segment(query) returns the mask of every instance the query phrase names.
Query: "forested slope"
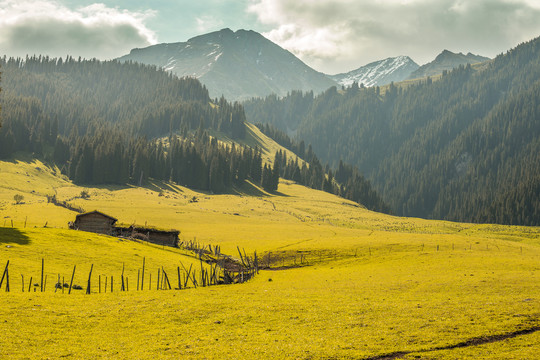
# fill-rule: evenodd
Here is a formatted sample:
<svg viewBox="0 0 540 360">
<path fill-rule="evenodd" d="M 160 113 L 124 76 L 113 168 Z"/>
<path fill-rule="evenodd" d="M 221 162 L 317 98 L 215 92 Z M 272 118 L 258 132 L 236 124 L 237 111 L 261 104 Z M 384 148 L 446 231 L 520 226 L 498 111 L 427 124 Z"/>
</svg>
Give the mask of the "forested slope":
<svg viewBox="0 0 540 360">
<path fill-rule="evenodd" d="M 2 59 L 0 64 L 4 72 L 2 105 L 4 125 L 0 130 L 0 159 L 10 158 L 22 151 L 56 164 L 77 184 L 145 184 L 149 178 L 166 181 L 171 181 L 197 189 L 224 192 L 249 180 L 270 192 L 277 191 L 279 176 L 293 178 L 300 184 L 338 194 L 361 203 L 374 210 L 388 210 L 363 176 L 349 176 L 344 184 L 336 183 L 331 173 L 327 174 L 314 155 L 308 160 L 313 166 L 288 159 L 281 153 L 276 153 L 273 166 L 262 163 L 261 148 L 235 145 L 225 146 L 209 135 L 210 129 L 232 139 L 240 140 L 246 136 L 245 114 L 242 105 L 229 103 L 223 98 L 212 101 L 205 87 L 193 78 L 179 78 L 155 67 L 114 61 L 102 62 L 96 60 L 52 59 L 45 57 L 33 57 L 24 59 Z"/>
<path fill-rule="evenodd" d="M 291 94 L 283 99 L 253 100 L 244 104 L 248 121 L 269 122 L 285 130 L 297 129 L 297 138 L 313 145 L 313 149 L 322 159 L 336 166 L 340 159 L 355 165 L 368 177 L 387 203 L 400 215 L 467 221 L 484 221 L 530 225 L 539 225 L 538 209 L 540 196 L 537 185 L 540 167 L 540 39 L 535 39 L 497 57 L 491 64 L 478 71 L 468 66 L 462 66 L 451 72 L 445 72 L 440 81 L 432 82 L 429 78 L 423 83 L 402 89 L 398 86 L 390 86 L 383 95 L 379 88 L 359 88 L 356 84 L 342 92 L 334 88 L 315 98 L 310 94 Z M 300 109 L 289 116 L 287 109 Z"/>
</svg>

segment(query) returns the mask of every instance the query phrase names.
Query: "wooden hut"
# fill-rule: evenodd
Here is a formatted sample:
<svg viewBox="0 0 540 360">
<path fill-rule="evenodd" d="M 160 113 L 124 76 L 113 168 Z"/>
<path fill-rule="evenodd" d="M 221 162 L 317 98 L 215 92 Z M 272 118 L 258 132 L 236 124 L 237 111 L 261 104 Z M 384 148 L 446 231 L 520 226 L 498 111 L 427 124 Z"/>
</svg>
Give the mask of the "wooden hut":
<svg viewBox="0 0 540 360">
<path fill-rule="evenodd" d="M 178 247 L 179 236 L 180 232 L 176 230 L 169 231 L 153 229 L 149 228 L 143 228 L 135 227 L 134 232 L 145 236 L 144 240 L 156 244 L 166 246 L 174 247 Z"/>
<path fill-rule="evenodd" d="M 108 235 L 124 237 L 134 239 L 138 239 L 164 246 L 178 247 L 179 237 L 180 231 L 174 230 L 168 231 L 142 227 L 136 227 L 133 225 L 126 227 L 115 226 L 117 219 L 96 210 L 94 211 L 77 215 L 75 221 L 68 224 L 71 229 L 79 230 Z"/>
<path fill-rule="evenodd" d="M 73 229 L 103 234 L 110 235 L 115 234 L 115 227 L 114 225 L 117 221 L 117 219 L 100 212 L 96 210 L 96 211 L 89 212 L 77 215 L 74 223 L 73 224 Z"/>
</svg>

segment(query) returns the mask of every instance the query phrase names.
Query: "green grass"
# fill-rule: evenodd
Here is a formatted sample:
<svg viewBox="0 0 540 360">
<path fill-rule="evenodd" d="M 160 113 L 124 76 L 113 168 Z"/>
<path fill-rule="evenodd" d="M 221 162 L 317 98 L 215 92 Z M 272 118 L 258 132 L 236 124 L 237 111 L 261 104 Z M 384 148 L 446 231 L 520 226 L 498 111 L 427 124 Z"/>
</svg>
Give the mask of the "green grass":
<svg viewBox="0 0 540 360">
<path fill-rule="evenodd" d="M 32 284 L 38 284 L 37 291 L 41 291 L 41 275 L 42 259 L 44 263 L 44 279 L 46 278 L 46 291 L 55 292 L 54 285 L 59 280 L 69 284 L 74 266 L 76 266 L 74 282 L 86 289 L 90 268 L 92 268 L 91 292 L 99 292 L 99 277 L 102 277 L 102 291 L 105 292 L 105 277 L 108 277 L 108 291 L 110 291 L 110 279 L 112 275 L 117 292 L 120 288 L 122 271 L 127 279 L 130 291 L 137 289 L 137 279 L 142 268 L 144 257 L 145 267 L 145 290 L 149 287 L 156 288 L 158 268 L 163 268 L 170 278 L 171 286 L 176 287 L 178 282 L 177 267 L 181 268 L 184 275 L 183 267 L 193 266 L 199 273 L 200 263 L 192 253 L 183 250 L 163 247 L 151 244 L 78 231 L 46 228 L 25 229 L 0 227 L 0 257 L 2 270 L 9 259 L 10 286 L 11 291 L 20 292 L 29 290 L 30 278 L 32 278 Z M 150 285 L 150 276 L 154 277 Z M 209 269 L 205 263 L 204 268 Z M 33 285 L 30 290 L 34 291 Z"/>
<path fill-rule="evenodd" d="M 118 292 L 92 295 L 74 294 L 21 292 L 14 284 L 10 293 L 0 292 L 0 330 L 3 334 L 0 358 L 157 358 L 218 359 L 227 358 L 360 359 L 402 352 L 402 358 L 449 359 L 533 359 L 540 350 L 540 331 L 474 346 L 454 347 L 472 339 L 486 338 L 540 327 L 540 228 L 466 224 L 395 217 L 371 212 L 351 202 L 288 182 L 280 182 L 279 197 L 256 191 L 257 196 L 248 196 L 252 189 L 237 189 L 237 194 L 215 195 L 194 191 L 172 184 L 157 184 L 147 187 L 88 188 L 90 199 L 75 198 L 83 189 L 57 177 L 54 170 L 38 163 L 0 163 L 0 170 L 9 180 L 0 185 L 0 219 L 8 220 L 7 228 L 0 228 L 0 266 L 10 259 L 10 276 L 16 285 L 21 273 L 37 277 L 44 257 L 49 281 L 60 273 L 67 277 L 76 263 L 80 283 L 86 283 L 90 264 L 94 264 L 94 285 L 98 274 L 119 277 L 124 263 L 132 289 L 143 255 L 155 278 L 158 266 L 164 266 L 170 275 L 174 263 L 196 261 L 180 251 L 64 229 L 76 214 L 44 202 L 44 196 L 52 187 L 60 198 L 88 210 L 98 209 L 125 222 L 180 229 L 182 239 L 221 246 L 225 253 L 236 255 L 238 245 L 249 253 L 271 254 L 273 270 L 263 270 L 256 278 L 245 284 L 171 291 Z M 14 205 L 13 194 L 23 193 L 26 204 Z M 26 174 L 37 166 L 43 170 L 27 178 Z"/>
</svg>

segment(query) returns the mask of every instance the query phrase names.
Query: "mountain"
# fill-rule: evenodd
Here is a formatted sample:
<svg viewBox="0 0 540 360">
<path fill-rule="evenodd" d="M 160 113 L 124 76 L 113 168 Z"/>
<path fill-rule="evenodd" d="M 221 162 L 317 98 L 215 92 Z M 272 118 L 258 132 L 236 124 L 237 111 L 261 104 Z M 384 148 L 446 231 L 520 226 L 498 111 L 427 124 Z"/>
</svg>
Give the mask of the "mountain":
<svg viewBox="0 0 540 360">
<path fill-rule="evenodd" d="M 461 53 L 455 53 L 445 50 L 440 54 L 431 62 L 423 65 L 409 75 L 408 79 L 415 79 L 442 74 L 445 71 L 451 70 L 461 65 L 478 63 L 490 60 L 489 58 L 469 53 L 465 55 Z"/>
<path fill-rule="evenodd" d="M 310 145 L 322 161 L 335 168 L 341 159 L 359 168 L 397 215 L 471 222 L 492 222 L 519 225 L 540 225 L 540 177 L 540 107 L 540 37 L 527 43 L 522 44 L 482 66 L 461 65 L 451 71 L 443 73 L 438 81 L 425 80 L 403 86 L 393 84 L 383 89 L 352 86 L 342 91 L 332 88 L 315 98 L 310 94 L 295 94 L 279 99 L 273 97 L 244 103 L 247 120 L 272 124 L 284 131 L 295 129 L 297 140 Z"/>
<path fill-rule="evenodd" d="M 371 63 L 349 72 L 330 76 L 336 82 L 343 86 L 350 86 L 354 82 L 368 86 L 377 86 L 389 84 L 392 82 L 399 82 L 406 79 L 415 71 L 419 68 L 419 65 L 414 62 L 409 56 L 399 56 L 397 57 L 389 58 Z"/>
<path fill-rule="evenodd" d="M 313 91 L 317 94 L 337 84 L 325 75 L 312 69 L 290 53 L 254 31 L 222 29 L 222 30 L 195 37 L 184 42 L 156 45 L 141 49 L 133 49 L 129 54 L 119 58 L 120 61 L 132 61 L 159 66 L 181 77 L 195 77 L 207 87 L 212 98 L 223 96 L 230 100 L 241 100 L 253 97 L 261 97 L 274 93 L 280 96 L 285 95 L 292 90 Z"/>
</svg>

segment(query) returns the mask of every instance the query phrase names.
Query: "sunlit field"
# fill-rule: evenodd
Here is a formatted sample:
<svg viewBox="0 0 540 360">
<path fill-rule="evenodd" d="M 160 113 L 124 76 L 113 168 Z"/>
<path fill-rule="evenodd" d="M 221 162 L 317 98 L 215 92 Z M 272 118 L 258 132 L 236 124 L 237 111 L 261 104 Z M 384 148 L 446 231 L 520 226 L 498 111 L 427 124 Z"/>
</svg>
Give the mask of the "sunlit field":
<svg viewBox="0 0 540 360">
<path fill-rule="evenodd" d="M 535 359 L 540 351 L 540 237 L 539 228 L 467 224 L 397 217 L 371 212 L 354 203 L 329 194 L 282 181 L 276 194 L 268 194 L 251 184 L 227 194 L 217 195 L 190 190 L 176 184 L 153 183 L 145 187 L 114 187 L 88 188 L 76 186 L 41 162 L 0 162 L 0 272 L 9 260 L 10 292 L 5 292 L 5 281 L 0 290 L 0 358 L 24 359 L 29 358 L 166 358 L 219 359 L 256 357 L 263 359 L 289 358 L 296 359 L 463 359 Z M 74 220 L 77 213 L 47 202 L 46 196 L 55 194 L 57 199 L 88 211 L 98 210 L 118 219 L 120 223 L 181 230 L 180 240 L 221 246 L 221 251 L 238 258 L 238 248 L 260 256 L 262 270 L 248 283 L 176 290 L 156 290 L 157 272 L 162 266 L 175 282 L 178 265 L 200 267 L 200 261 L 189 252 L 67 229 L 67 223 Z M 93 269 L 91 295 L 82 290 L 65 292 L 53 289 L 59 273 L 67 281 L 76 265 L 75 283 L 86 286 L 91 265 Z M 136 291 L 138 274 L 144 257 L 147 274 L 144 291 Z M 45 292 L 28 282 L 39 283 L 43 258 L 47 281 Z M 103 280 L 114 276 L 114 291 L 99 289 L 98 276 Z M 122 268 L 129 279 L 129 291 L 119 291 Z M 20 204 L 15 204 L 16 193 L 25 197 Z M 91 196 L 81 199 L 83 190 Z"/>
</svg>

